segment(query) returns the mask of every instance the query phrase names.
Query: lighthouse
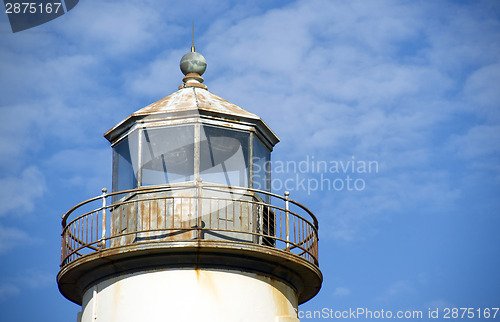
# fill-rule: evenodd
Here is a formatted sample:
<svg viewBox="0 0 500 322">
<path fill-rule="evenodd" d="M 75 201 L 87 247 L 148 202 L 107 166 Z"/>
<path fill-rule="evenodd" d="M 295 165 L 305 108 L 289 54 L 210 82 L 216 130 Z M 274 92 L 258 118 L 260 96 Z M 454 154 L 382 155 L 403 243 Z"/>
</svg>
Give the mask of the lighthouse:
<svg viewBox="0 0 500 322">
<path fill-rule="evenodd" d="M 66 298 L 82 307 L 77 322 L 121 322 L 136 321 L 291 322 L 298 321 L 298 305 L 311 299 L 319 292 L 322 280 L 318 256 L 318 220 L 307 207 L 291 199 L 288 192 L 280 195 L 271 192 L 271 152 L 280 139 L 261 118 L 225 100 L 209 91 L 202 76 L 207 66 L 205 58 L 192 47 L 179 63 L 184 77 L 176 92 L 133 113 L 103 135 L 111 144 L 113 156 L 112 189 L 74 206 L 62 216 L 62 244 L 60 270 L 57 276 L 59 290 Z"/>
</svg>

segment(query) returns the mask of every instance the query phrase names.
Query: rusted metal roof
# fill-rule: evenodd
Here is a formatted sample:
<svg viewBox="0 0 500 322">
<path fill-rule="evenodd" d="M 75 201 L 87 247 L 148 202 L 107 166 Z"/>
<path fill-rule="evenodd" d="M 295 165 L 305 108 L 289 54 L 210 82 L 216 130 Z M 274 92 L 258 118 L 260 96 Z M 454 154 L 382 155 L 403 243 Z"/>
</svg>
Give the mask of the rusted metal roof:
<svg viewBox="0 0 500 322">
<path fill-rule="evenodd" d="M 158 120 L 163 118 L 168 119 L 173 117 L 200 116 L 211 118 L 218 118 L 230 122 L 241 124 L 248 124 L 255 128 L 269 143 L 271 148 L 279 142 L 279 138 L 263 120 L 258 116 L 208 91 L 202 83 L 198 82 L 193 82 L 189 81 L 181 85 L 179 90 L 170 95 L 151 104 L 133 113 L 103 135 L 112 143 L 136 123 L 151 116 Z"/>
<path fill-rule="evenodd" d="M 194 87 L 185 87 L 172 94 L 156 102 L 151 104 L 132 114 L 131 116 L 139 116 L 162 113 L 176 112 L 197 109 L 217 113 L 232 115 L 247 118 L 260 119 L 258 116 L 243 109 L 234 104 L 227 101 L 205 89 Z"/>
</svg>

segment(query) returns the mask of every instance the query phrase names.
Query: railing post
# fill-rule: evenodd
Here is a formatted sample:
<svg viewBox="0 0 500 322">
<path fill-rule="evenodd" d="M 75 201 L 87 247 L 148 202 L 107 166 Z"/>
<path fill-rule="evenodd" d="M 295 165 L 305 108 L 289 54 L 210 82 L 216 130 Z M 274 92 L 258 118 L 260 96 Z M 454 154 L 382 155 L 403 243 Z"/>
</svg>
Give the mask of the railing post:
<svg viewBox="0 0 500 322">
<path fill-rule="evenodd" d="M 66 233 L 65 227 L 63 227 L 63 231 L 61 234 L 62 238 L 61 253 L 61 262 L 60 267 L 62 267 L 64 263 L 63 260 L 65 260 L 67 251 L 66 242 Z"/>
<path fill-rule="evenodd" d="M 197 192 L 196 191 L 197 197 L 197 239 L 200 240 L 202 239 L 202 223 L 203 225 L 202 218 L 202 178 L 198 177 L 196 180 Z"/>
<path fill-rule="evenodd" d="M 106 202 L 106 198 L 107 188 L 102 188 L 102 227 L 101 248 L 105 248 L 106 244 L 106 239 L 105 241 L 106 235 L 106 206 L 107 206 Z"/>
<path fill-rule="evenodd" d="M 285 217 L 286 235 L 286 242 L 287 240 L 286 246 L 286 250 L 289 250 L 290 247 L 289 240 L 290 242 L 289 229 L 289 191 L 285 191 L 284 193 L 285 199 Z"/>
</svg>

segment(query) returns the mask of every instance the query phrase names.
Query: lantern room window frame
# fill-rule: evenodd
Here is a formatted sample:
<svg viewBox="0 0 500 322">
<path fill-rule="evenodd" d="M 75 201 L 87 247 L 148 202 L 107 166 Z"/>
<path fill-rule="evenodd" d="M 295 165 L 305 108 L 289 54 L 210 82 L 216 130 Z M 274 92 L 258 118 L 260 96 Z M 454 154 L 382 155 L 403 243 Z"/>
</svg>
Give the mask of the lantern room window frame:
<svg viewBox="0 0 500 322">
<path fill-rule="evenodd" d="M 258 132 L 254 126 L 217 120 L 192 118 L 165 121 L 157 119 L 151 122 L 138 121 L 112 143 L 113 153 L 113 169 L 112 180 L 113 192 L 148 186 L 165 185 L 174 185 L 180 182 L 185 183 L 193 182 L 199 177 L 208 182 L 230 185 L 226 182 L 212 181 L 200 171 L 201 145 L 203 140 L 202 128 L 208 127 L 241 134 L 248 134 L 247 152 L 242 154 L 245 156 L 246 176 L 244 180 L 238 179 L 238 184 L 245 180 L 243 187 L 252 188 L 271 192 L 271 170 L 270 166 L 272 147 L 262 135 Z M 144 140 L 146 136 L 145 134 L 166 129 L 165 132 L 182 127 L 193 127 L 193 173 L 192 180 L 174 180 L 170 182 L 146 184 L 143 180 L 144 168 L 143 155 L 148 148 Z M 128 159 L 121 155 L 119 150 L 124 142 L 128 142 L 128 147 L 134 147 L 133 139 L 135 142 L 136 149 L 128 149 L 130 155 Z M 122 178 L 132 179 L 130 173 L 123 173 L 127 170 L 132 173 L 133 186 L 127 186 L 122 183 Z M 124 167 L 122 165 L 125 160 L 129 162 Z M 241 186 L 236 184 L 233 186 Z"/>
</svg>

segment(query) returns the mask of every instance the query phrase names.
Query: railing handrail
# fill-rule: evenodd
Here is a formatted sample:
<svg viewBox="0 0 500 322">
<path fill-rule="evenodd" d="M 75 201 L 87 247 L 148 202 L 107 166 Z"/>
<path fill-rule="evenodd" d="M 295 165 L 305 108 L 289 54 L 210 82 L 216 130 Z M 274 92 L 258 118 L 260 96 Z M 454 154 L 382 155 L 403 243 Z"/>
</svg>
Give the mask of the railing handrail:
<svg viewBox="0 0 500 322">
<path fill-rule="evenodd" d="M 84 205 L 103 198 L 104 197 L 111 197 L 117 195 L 129 193 L 146 191 L 155 190 L 161 191 L 162 190 L 168 190 L 172 188 L 194 187 L 194 184 L 188 184 L 183 183 L 183 184 L 160 185 L 150 186 L 146 186 L 130 189 L 108 193 L 105 193 L 95 197 L 86 200 L 79 203 L 68 210 L 62 217 L 62 226 L 65 227 L 67 219 L 71 214 L 74 211 Z M 103 207 L 99 208 L 100 209 Z"/>
<path fill-rule="evenodd" d="M 150 186 L 146 186 L 130 189 L 102 194 L 79 203 L 67 211 L 62 217 L 62 224 L 63 228 L 66 226 L 67 220 L 71 213 L 82 206 L 105 197 L 105 198 L 123 194 L 138 192 L 144 192 L 158 190 L 156 191 L 169 190 L 179 188 L 189 188 L 198 186 L 194 183 L 182 183 L 180 184 L 156 185 Z M 227 190 L 241 190 L 264 194 L 273 197 L 286 201 L 286 197 L 270 192 L 257 189 L 237 186 L 230 186 L 212 183 L 206 183 L 202 182 L 201 187 L 210 187 L 223 188 Z M 318 221 L 316 217 L 307 207 L 291 199 L 287 200 L 292 203 L 301 208 L 309 214 L 313 220 L 314 224 L 314 227 L 318 228 Z M 93 211 L 103 209 L 101 207 Z"/>
</svg>

